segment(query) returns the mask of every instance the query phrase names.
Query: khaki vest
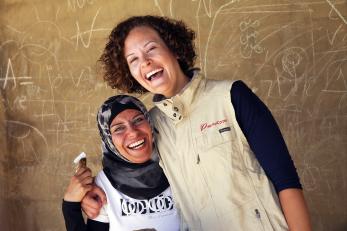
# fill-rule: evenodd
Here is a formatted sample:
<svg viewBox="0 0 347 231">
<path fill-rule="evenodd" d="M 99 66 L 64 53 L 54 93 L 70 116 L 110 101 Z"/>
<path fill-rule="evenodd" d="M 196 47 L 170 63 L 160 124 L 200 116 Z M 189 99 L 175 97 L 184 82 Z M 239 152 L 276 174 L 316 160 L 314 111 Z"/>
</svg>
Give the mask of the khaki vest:
<svg viewBox="0 0 347 231">
<path fill-rule="evenodd" d="M 183 92 L 171 98 L 156 102 L 156 107 L 151 110 L 151 115 L 158 130 L 157 143 L 161 158 L 161 164 L 170 183 L 177 206 L 190 230 L 231 230 L 235 231 L 288 230 L 286 222 L 279 203 L 277 195 L 272 184 L 268 179 L 255 157 L 236 120 L 234 109 L 231 103 L 230 90 L 232 85 L 232 81 L 224 81 L 206 80 L 197 73 Z"/>
</svg>

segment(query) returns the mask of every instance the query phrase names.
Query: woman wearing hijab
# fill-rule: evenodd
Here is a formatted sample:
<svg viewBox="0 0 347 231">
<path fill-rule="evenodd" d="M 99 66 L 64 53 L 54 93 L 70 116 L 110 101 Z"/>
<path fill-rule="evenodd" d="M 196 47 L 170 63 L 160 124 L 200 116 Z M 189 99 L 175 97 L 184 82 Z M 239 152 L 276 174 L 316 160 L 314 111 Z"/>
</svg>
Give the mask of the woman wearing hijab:
<svg viewBox="0 0 347 231">
<path fill-rule="evenodd" d="M 88 168 L 80 168 L 72 178 L 64 196 L 63 205 L 63 212 L 67 231 L 95 230 L 99 231 L 108 230 L 180 230 L 180 222 L 171 194 L 169 184 L 159 164 L 158 155 L 154 146 L 153 128 L 147 111 L 144 105 L 134 97 L 124 95 L 112 96 L 100 107 L 97 117 L 98 126 L 102 140 L 103 168 L 96 177 L 95 182 L 106 194 L 107 202 L 102 209 L 100 215 L 92 220 L 88 219 L 85 225 L 82 215 L 80 202 L 84 196 L 91 188 L 92 181 L 91 172 Z"/>
</svg>

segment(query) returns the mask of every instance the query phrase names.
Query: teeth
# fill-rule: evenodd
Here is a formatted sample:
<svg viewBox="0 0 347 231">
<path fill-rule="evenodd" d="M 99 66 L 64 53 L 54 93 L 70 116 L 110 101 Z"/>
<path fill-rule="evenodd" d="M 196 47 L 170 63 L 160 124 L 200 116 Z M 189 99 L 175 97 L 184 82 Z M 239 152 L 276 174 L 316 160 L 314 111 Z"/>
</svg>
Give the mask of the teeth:
<svg viewBox="0 0 347 231">
<path fill-rule="evenodd" d="M 137 141 L 129 145 L 128 146 L 128 147 L 133 149 L 136 148 L 144 143 L 144 139 Z"/>
<path fill-rule="evenodd" d="M 146 74 L 146 78 L 150 80 L 153 75 L 161 71 L 162 71 L 161 67 L 160 69 L 156 69 Z"/>
</svg>

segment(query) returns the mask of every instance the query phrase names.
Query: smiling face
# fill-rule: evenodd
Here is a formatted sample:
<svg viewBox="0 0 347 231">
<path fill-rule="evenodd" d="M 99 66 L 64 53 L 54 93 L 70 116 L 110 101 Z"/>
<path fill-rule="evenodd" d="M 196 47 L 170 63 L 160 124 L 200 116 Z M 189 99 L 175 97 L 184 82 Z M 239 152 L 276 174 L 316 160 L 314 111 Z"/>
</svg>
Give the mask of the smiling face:
<svg viewBox="0 0 347 231">
<path fill-rule="evenodd" d="M 153 145 L 151 128 L 149 123 L 141 112 L 137 110 L 133 109 L 126 109 L 117 115 L 112 121 L 110 125 L 110 130 L 112 137 L 113 143 L 121 155 L 130 161 L 134 163 L 143 163 L 149 160 L 151 157 Z"/>
<path fill-rule="evenodd" d="M 188 82 L 188 77 L 183 74 L 176 57 L 165 44 L 156 31 L 149 27 L 141 26 L 140 27 L 136 27 L 129 32 L 124 44 L 124 54 L 128 64 L 129 69 L 133 77 L 145 88 L 149 91 L 155 94 L 161 94 L 167 97 L 171 97 L 178 93 Z"/>
</svg>

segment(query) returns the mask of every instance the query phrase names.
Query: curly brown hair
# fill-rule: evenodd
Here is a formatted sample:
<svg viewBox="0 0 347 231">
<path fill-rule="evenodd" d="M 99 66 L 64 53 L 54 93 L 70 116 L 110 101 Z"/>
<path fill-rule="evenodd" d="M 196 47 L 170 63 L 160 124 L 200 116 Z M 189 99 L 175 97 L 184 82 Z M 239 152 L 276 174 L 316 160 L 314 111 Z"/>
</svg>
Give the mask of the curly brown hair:
<svg viewBox="0 0 347 231">
<path fill-rule="evenodd" d="M 103 78 L 112 89 L 117 89 L 129 93 L 144 93 L 148 91 L 139 84 L 131 75 L 127 62 L 124 56 L 124 43 L 130 31 L 135 27 L 144 26 L 154 29 L 159 35 L 173 54 L 178 57 L 179 64 L 183 72 L 187 75 L 190 69 L 193 68 L 196 56 L 195 48 L 194 46 L 195 32 L 187 27 L 182 21 L 172 19 L 165 17 L 147 15 L 145 16 L 137 16 L 131 17 L 119 23 L 112 31 L 109 36 L 109 39 L 99 60 L 101 62 L 104 72 Z"/>
</svg>

